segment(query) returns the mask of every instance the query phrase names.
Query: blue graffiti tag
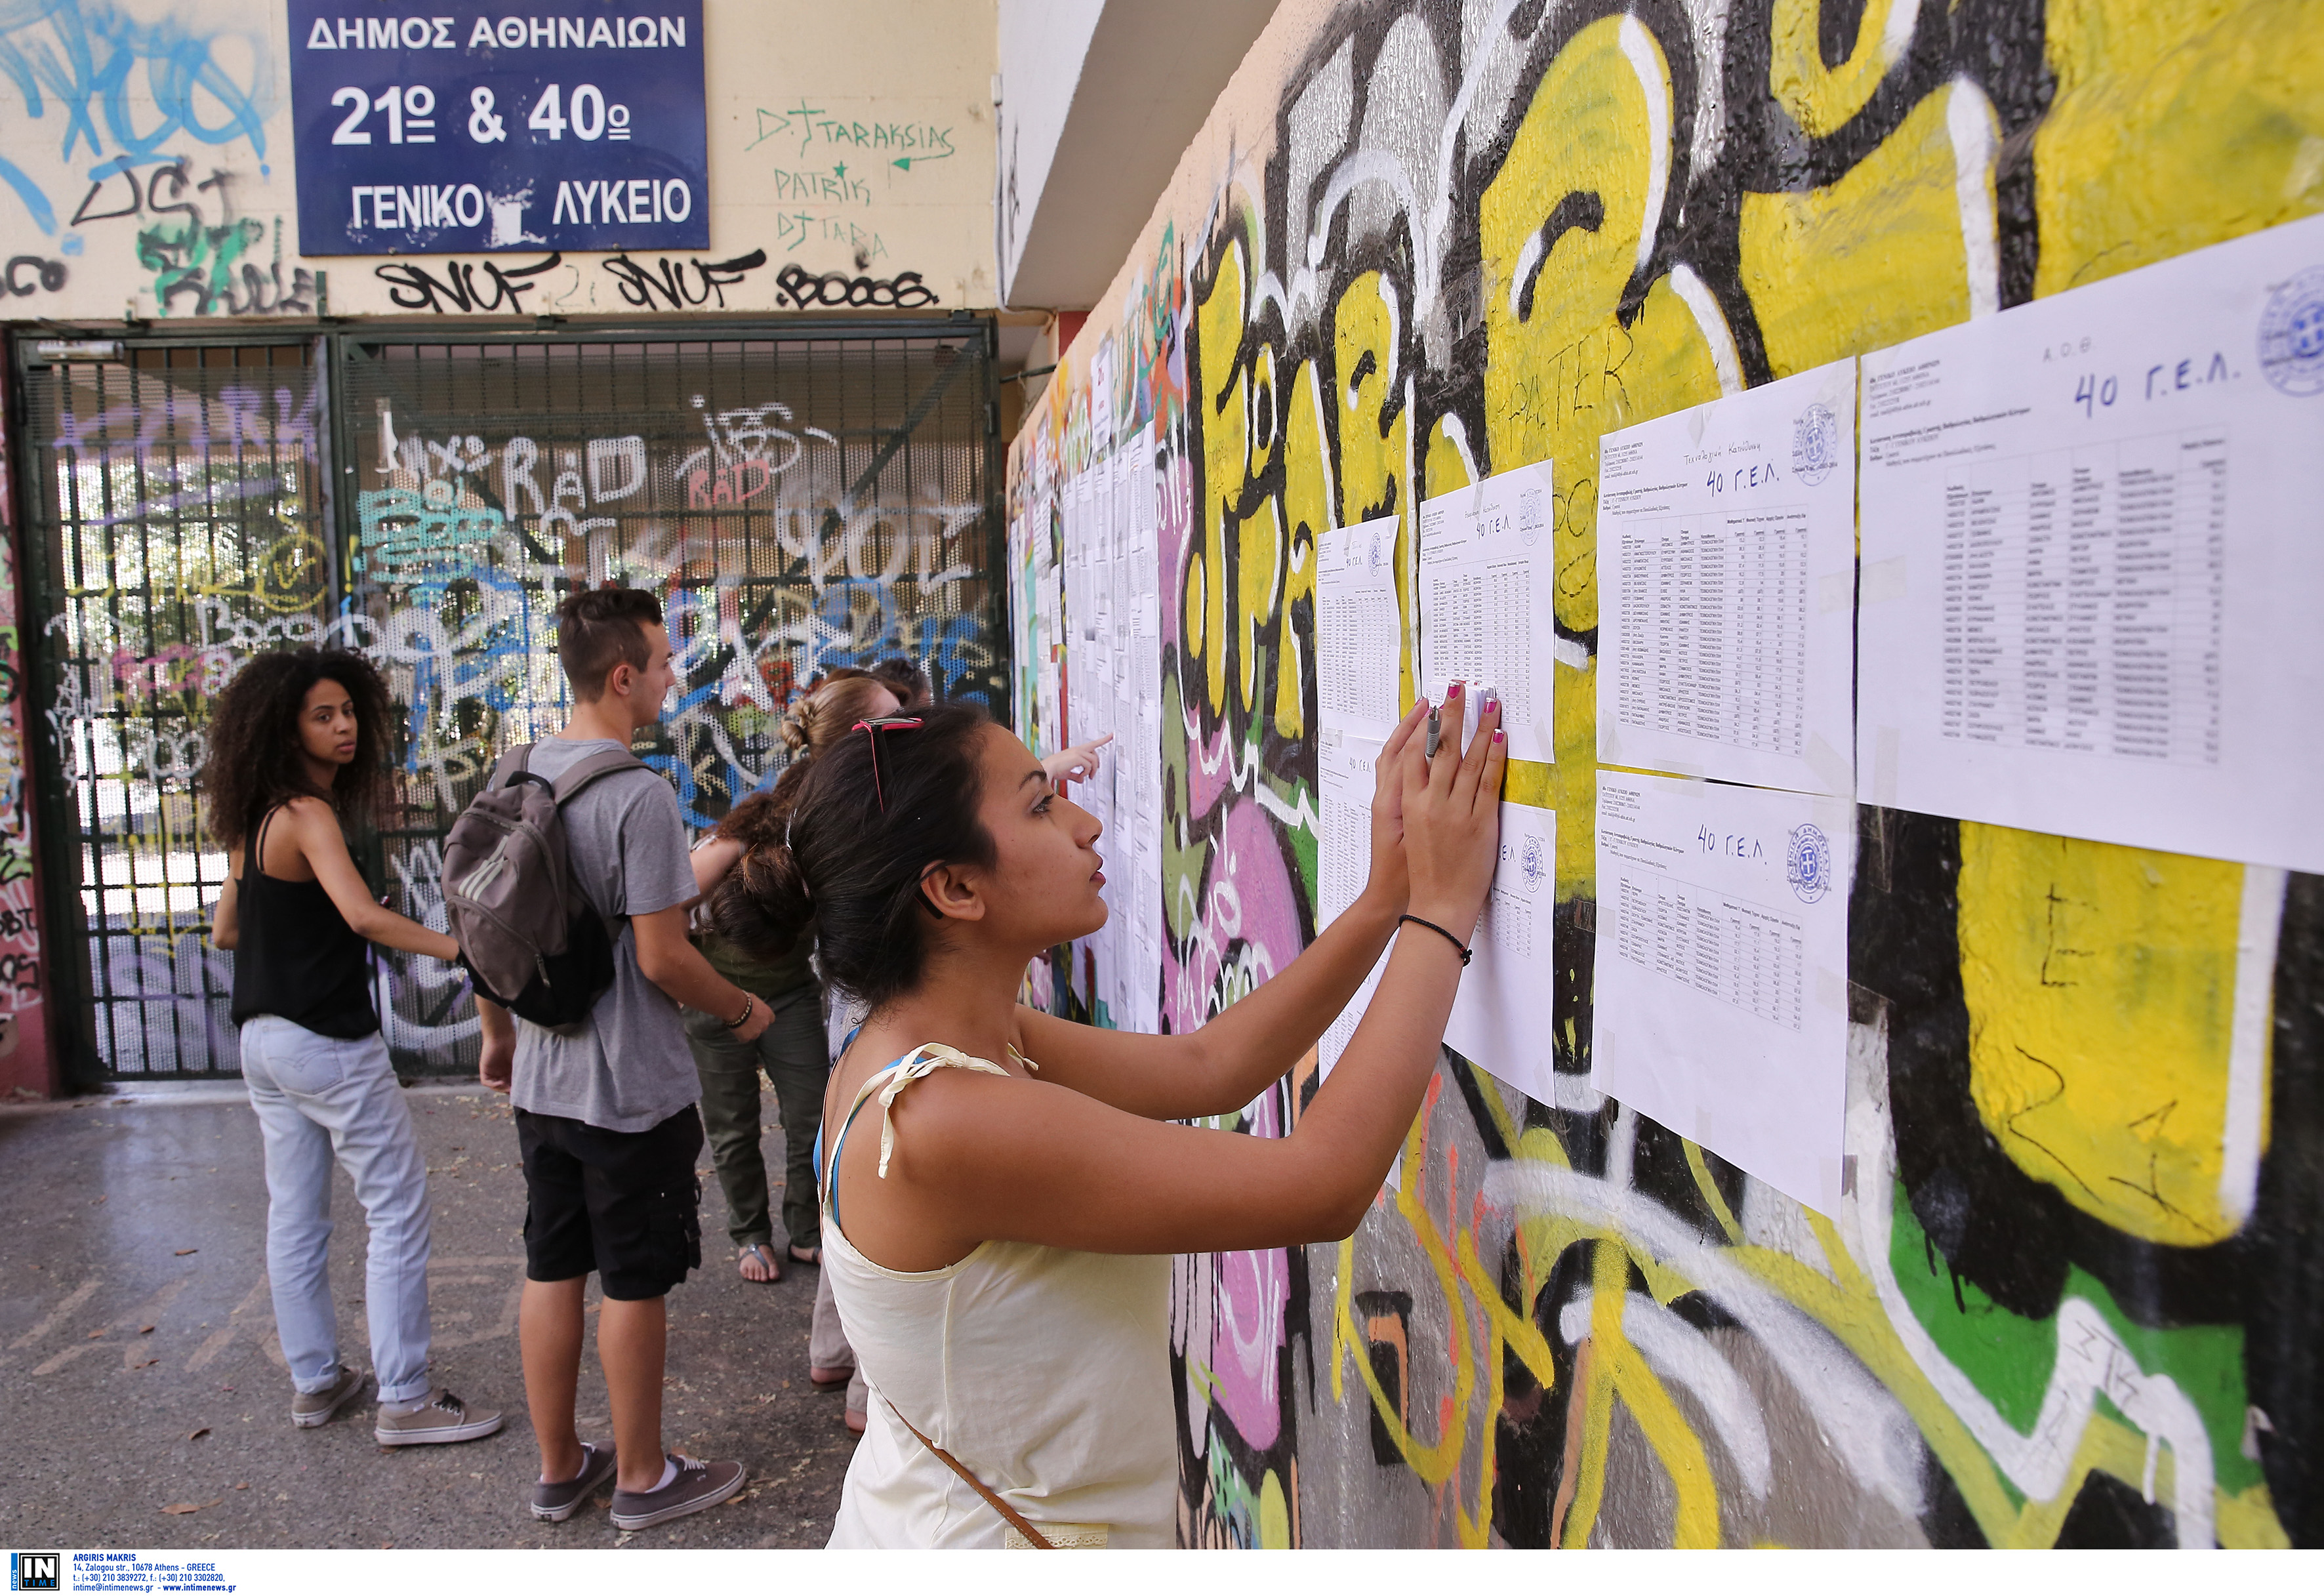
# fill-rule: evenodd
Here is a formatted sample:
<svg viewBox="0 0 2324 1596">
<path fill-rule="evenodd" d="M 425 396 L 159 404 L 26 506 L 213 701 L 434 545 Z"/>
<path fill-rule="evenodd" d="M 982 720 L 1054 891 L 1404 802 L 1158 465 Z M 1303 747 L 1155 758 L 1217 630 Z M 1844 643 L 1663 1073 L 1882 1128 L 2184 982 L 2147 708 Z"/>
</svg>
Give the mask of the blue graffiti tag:
<svg viewBox="0 0 2324 1596">
<path fill-rule="evenodd" d="M 179 160 L 161 147 L 181 135 L 212 147 L 246 141 L 266 176 L 264 124 L 279 106 L 274 58 L 263 30 L 198 32 L 174 17 L 140 23 L 113 5 L 70 0 L 0 0 L 0 74 L 15 86 L 27 118 L 45 121 L 51 99 L 62 114 L 57 156 L 69 162 L 85 152 L 92 188 L 120 171 Z M 0 157 L 0 180 L 14 190 L 42 233 L 56 233 L 56 209 L 39 182 L 5 157 Z M 230 37 L 247 42 L 248 81 L 242 81 L 217 58 L 217 43 Z M 155 124 L 141 131 L 135 115 L 149 96 Z M 132 97 L 141 65 L 143 92 Z"/>
</svg>

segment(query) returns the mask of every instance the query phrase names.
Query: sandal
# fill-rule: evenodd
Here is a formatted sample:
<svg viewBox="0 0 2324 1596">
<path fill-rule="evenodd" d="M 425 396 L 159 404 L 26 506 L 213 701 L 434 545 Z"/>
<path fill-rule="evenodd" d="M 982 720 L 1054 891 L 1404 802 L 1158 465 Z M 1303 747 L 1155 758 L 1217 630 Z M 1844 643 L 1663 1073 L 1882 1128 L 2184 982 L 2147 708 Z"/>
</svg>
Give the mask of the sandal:
<svg viewBox="0 0 2324 1596">
<path fill-rule="evenodd" d="M 812 1267 L 819 1267 L 821 1251 L 820 1247 L 803 1248 L 795 1242 L 788 1245 L 788 1257 L 794 1261 Z"/>
<path fill-rule="evenodd" d="M 738 1254 L 738 1270 L 746 1281 L 755 1284 L 770 1284 L 779 1281 L 783 1276 L 780 1265 L 766 1243 L 753 1243 L 740 1249 Z M 766 1273 L 761 1277 L 754 1278 L 748 1272 L 747 1266 L 754 1258 Z"/>
</svg>

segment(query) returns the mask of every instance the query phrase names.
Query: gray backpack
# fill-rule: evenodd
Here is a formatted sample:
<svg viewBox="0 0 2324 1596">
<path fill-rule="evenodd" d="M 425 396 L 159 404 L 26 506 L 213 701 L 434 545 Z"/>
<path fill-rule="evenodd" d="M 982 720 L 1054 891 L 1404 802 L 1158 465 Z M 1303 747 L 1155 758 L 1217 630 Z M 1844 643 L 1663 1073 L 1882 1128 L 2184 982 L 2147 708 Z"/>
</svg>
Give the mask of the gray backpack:
<svg viewBox="0 0 2324 1596">
<path fill-rule="evenodd" d="M 613 926 L 597 913 L 572 880 L 560 807 L 601 777 L 626 770 L 650 770 L 625 751 L 606 751 L 578 761 L 555 784 L 528 770 L 530 744 L 513 749 L 498 762 L 486 787 L 457 818 L 446 841 L 441 878 L 452 934 L 476 993 L 544 1028 L 570 1025 L 584 1018 L 613 978 Z"/>
</svg>

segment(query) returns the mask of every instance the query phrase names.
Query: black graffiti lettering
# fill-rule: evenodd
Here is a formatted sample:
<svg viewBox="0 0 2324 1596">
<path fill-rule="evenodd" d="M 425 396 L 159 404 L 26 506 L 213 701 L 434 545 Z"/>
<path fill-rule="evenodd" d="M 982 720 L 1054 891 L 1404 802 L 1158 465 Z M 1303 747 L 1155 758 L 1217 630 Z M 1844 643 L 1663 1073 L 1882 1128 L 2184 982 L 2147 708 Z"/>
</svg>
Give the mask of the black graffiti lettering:
<svg viewBox="0 0 2324 1596">
<path fill-rule="evenodd" d="M 0 279 L 7 292 L 16 297 L 27 297 L 41 290 L 51 292 L 62 290 L 68 279 L 68 271 L 64 262 L 25 254 L 10 258 Z"/>
<path fill-rule="evenodd" d="M 143 192 L 134 171 L 121 171 L 93 180 L 69 225 L 76 227 L 88 223 L 139 215 L 144 204 Z M 115 176 L 125 181 L 129 191 L 127 203 L 116 209 L 92 212 L 89 208 L 98 198 L 105 187 Z"/>
<path fill-rule="evenodd" d="M 652 309 L 658 294 L 674 310 L 702 305 L 715 298 L 718 307 L 724 308 L 724 287 L 741 281 L 747 273 L 765 265 L 767 257 L 762 249 L 720 262 L 674 262 L 665 255 L 650 270 L 624 253 L 603 263 L 604 268 L 617 278 L 623 299 L 631 304 Z M 690 267 L 699 291 L 689 286 L 687 272 Z"/>
<path fill-rule="evenodd" d="M 29 906 L 20 908 L 0 907 L 0 939 L 11 940 L 37 934 L 37 923 L 34 910 Z"/>
<path fill-rule="evenodd" d="M 391 301 L 401 309 L 437 311 L 449 308 L 463 311 L 522 310 L 521 294 L 540 285 L 533 280 L 562 264 L 561 253 L 556 252 L 531 264 L 504 270 L 497 262 L 447 263 L 440 280 L 426 268 L 409 262 L 392 262 L 374 267 L 374 275 L 389 285 Z M 480 288 L 477 275 L 480 270 L 490 281 Z"/>
<path fill-rule="evenodd" d="M 174 163 L 155 169 L 147 180 L 145 187 L 146 208 L 157 215 L 177 213 L 183 213 L 200 222 L 200 211 L 196 204 L 183 198 L 189 185 L 187 161 L 182 158 Z M 165 179 L 170 182 L 171 191 L 168 202 L 163 202 L 160 189 Z"/>
<path fill-rule="evenodd" d="M 38 954 L 12 954 L 0 955 L 0 987 L 11 988 L 19 992 L 34 992 L 40 991 L 42 983 Z"/>
<path fill-rule="evenodd" d="M 189 160 L 181 158 L 156 168 L 141 181 L 135 171 L 115 171 L 93 180 L 68 226 L 77 227 L 88 223 L 148 215 L 182 214 L 197 226 L 205 221 L 201 206 L 187 197 L 188 191 L 217 193 L 222 226 L 233 223 L 229 188 L 236 174 L 215 167 L 208 178 L 198 182 L 191 181 Z M 108 184 L 117 179 L 127 187 L 126 202 L 110 209 L 91 210 Z M 165 184 L 169 190 L 166 199 L 161 192 Z"/>
<path fill-rule="evenodd" d="M 913 309 L 939 303 L 939 297 L 924 284 L 921 272 L 905 272 L 887 280 L 835 272 L 816 276 L 795 263 L 787 264 L 778 275 L 779 298 L 784 304 L 802 309 L 822 307 Z"/>
</svg>

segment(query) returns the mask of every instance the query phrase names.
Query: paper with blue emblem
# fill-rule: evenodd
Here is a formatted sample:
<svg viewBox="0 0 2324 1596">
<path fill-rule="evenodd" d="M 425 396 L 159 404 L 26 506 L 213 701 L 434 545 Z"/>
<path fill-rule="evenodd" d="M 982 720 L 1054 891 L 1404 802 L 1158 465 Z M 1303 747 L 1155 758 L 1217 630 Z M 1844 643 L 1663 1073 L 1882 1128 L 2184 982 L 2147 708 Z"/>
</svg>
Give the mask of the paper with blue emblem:
<svg viewBox="0 0 2324 1596">
<path fill-rule="evenodd" d="M 2324 777 L 2324 228 L 2314 217 L 2006 310 L 1863 358 L 1859 767 L 1862 796 L 1884 805 L 2061 835 L 2249 863 L 2324 872 L 2318 797 Z"/>
<path fill-rule="evenodd" d="M 1841 1197 L 1847 1045 L 1847 907 L 1853 866 L 1853 804 L 1845 799 L 1735 785 L 1603 771 L 1598 772 L 1595 854 L 1597 885 L 1591 1085 L 1808 1206 L 1830 1215 Z"/>
<path fill-rule="evenodd" d="M 1467 931 L 1473 955 L 1461 983 L 1445 1031 L 1444 1042 L 1476 1066 L 1542 1103 L 1554 1102 L 1553 995 L 1555 986 L 1554 935 L 1556 844 L 1554 812 L 1505 801 L 1500 806 L 1499 853 L 1490 890 L 1477 925 Z M 1434 937 L 1434 933 L 1406 925 L 1399 935 Z"/>
<path fill-rule="evenodd" d="M 1598 757 L 1606 763 L 1840 796 L 1851 794 L 1857 365 L 1852 357 L 1605 435 L 1600 440 L 1597 509 L 1600 633 L 1596 675 Z"/>
</svg>

